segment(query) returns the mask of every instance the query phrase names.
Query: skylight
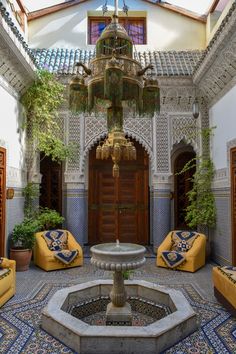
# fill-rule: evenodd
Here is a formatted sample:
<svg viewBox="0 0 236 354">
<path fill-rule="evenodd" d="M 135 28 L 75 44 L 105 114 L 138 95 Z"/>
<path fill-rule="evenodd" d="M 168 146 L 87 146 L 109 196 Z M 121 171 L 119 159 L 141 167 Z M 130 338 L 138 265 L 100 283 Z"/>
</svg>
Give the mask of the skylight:
<svg viewBox="0 0 236 354">
<path fill-rule="evenodd" d="M 210 6 L 213 2 L 215 0 L 170 0 L 166 1 L 162 0 L 163 2 L 167 2 L 170 4 L 172 4 L 186 9 L 197 13 L 202 14 L 206 13 Z M 30 11 L 39 10 L 37 9 L 48 7 L 63 2 L 63 0 L 43 0 L 39 2 L 38 0 L 22 0 L 28 10 Z M 127 4 L 129 7 L 129 0 L 127 0 Z M 105 0 L 100 0 L 102 4 Z"/>
</svg>

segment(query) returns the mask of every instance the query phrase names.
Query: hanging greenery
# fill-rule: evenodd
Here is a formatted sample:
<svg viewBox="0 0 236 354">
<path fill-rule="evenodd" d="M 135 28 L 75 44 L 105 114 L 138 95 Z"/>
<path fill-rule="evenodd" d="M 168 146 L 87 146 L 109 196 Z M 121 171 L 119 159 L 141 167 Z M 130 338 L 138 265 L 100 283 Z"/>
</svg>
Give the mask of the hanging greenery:
<svg viewBox="0 0 236 354">
<path fill-rule="evenodd" d="M 192 190 L 187 193 L 189 204 L 186 210 L 186 221 L 188 225 L 192 228 L 196 228 L 197 226 L 201 226 L 214 227 L 216 222 L 216 211 L 214 195 L 213 195 L 211 187 L 214 175 L 214 166 L 212 161 L 209 157 L 207 158 L 205 157 L 200 159 L 196 165 L 196 171 L 193 177 L 193 186 Z"/>
<path fill-rule="evenodd" d="M 35 206 L 35 202 L 39 197 L 40 196 L 39 187 L 37 184 L 30 182 L 24 187 L 23 191 L 23 195 L 25 199 L 24 206 L 24 216 L 27 218 L 32 218 L 35 214 L 36 207 Z"/>
<path fill-rule="evenodd" d="M 26 120 L 25 127 L 28 133 L 27 137 L 30 144 L 34 146 L 34 150 L 44 153 L 44 156 L 51 156 L 52 160 L 61 161 L 73 155 L 73 150 L 71 145 L 66 145 L 60 137 L 61 133 L 60 128 L 57 122 L 58 112 L 59 107 L 64 102 L 63 94 L 64 86 L 56 79 L 55 75 L 45 70 L 39 70 L 37 73 L 37 77 L 34 82 L 21 97 L 21 102 L 26 110 Z"/>
<path fill-rule="evenodd" d="M 212 190 L 212 183 L 214 176 L 214 165 L 209 153 L 209 149 L 207 148 L 202 156 L 198 156 L 194 158 L 187 162 L 182 170 L 177 174 L 181 174 L 194 167 L 197 169 L 193 176 L 192 180 L 193 184 L 193 188 L 187 193 L 189 204 L 186 210 L 186 215 L 185 219 L 188 226 L 192 228 L 196 228 L 200 226 L 214 227 L 216 223 L 216 214 L 215 199 Z M 207 128 L 201 129 L 200 133 L 202 138 L 202 142 L 203 146 L 208 147 L 209 145 L 209 139 L 214 128 Z"/>
</svg>

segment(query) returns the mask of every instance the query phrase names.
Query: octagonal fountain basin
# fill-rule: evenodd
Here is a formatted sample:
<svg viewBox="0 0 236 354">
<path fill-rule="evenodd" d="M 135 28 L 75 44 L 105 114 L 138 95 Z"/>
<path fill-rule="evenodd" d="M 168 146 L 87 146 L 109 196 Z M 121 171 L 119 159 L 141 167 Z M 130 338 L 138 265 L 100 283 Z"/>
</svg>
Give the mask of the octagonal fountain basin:
<svg viewBox="0 0 236 354">
<path fill-rule="evenodd" d="M 161 352 L 171 346 L 196 330 L 198 326 L 197 316 L 182 293 L 179 291 L 144 281 L 126 281 L 126 286 L 127 298 L 133 308 L 134 305 L 134 313 L 139 312 L 144 315 L 144 319 L 141 323 L 130 326 L 105 326 L 100 317 L 96 321 L 96 315 L 101 316 L 102 309 L 105 309 L 112 287 L 112 280 L 95 280 L 60 290 L 53 295 L 42 314 L 42 328 L 69 347 L 78 353 L 83 354 L 156 354 Z"/>
</svg>

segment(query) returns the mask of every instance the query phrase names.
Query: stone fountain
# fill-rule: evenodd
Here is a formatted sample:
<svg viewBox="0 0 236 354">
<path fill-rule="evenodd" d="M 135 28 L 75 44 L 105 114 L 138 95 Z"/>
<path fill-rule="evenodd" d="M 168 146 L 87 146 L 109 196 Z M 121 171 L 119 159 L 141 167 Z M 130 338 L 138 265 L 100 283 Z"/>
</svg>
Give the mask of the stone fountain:
<svg viewBox="0 0 236 354">
<path fill-rule="evenodd" d="M 78 353 L 83 354 L 157 354 L 170 347 L 193 332 L 198 328 L 197 316 L 181 292 L 141 280 L 128 280 L 124 286 L 122 271 L 136 269 L 145 263 L 145 247 L 138 245 L 119 242 L 95 245 L 91 248 L 92 256 L 91 262 L 100 269 L 114 271 L 114 281 L 108 280 L 95 280 L 59 290 L 55 293 L 42 313 L 42 328 Z M 131 301 L 141 303 L 142 312 L 149 308 L 149 314 L 158 313 L 160 308 L 165 315 L 152 316 L 152 321 L 145 325 L 132 325 L 132 314 L 130 306 Z M 96 324 L 87 321 L 88 315 L 94 316 L 94 312 L 102 310 L 99 303 L 103 305 L 106 301 L 104 309 L 106 318 L 104 324 Z M 109 304 L 109 293 L 111 302 Z"/>
<path fill-rule="evenodd" d="M 144 256 L 146 249 L 140 245 L 128 243 L 124 243 L 120 244 L 118 239 L 115 243 L 108 243 L 96 245 L 91 248 L 92 257 L 90 262 L 97 267 L 104 270 L 114 271 L 113 278 L 113 286 L 110 295 L 111 302 L 108 304 L 106 314 L 106 325 L 132 325 L 131 305 L 127 301 L 126 303 L 127 295 L 124 285 L 123 271 L 132 270 L 142 266 L 146 260 Z"/>
</svg>

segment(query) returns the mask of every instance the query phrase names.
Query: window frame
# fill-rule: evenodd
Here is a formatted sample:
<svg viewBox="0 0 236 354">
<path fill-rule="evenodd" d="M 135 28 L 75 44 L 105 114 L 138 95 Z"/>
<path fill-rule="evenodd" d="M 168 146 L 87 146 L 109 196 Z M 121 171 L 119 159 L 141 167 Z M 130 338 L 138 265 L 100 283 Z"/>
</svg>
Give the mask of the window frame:
<svg viewBox="0 0 236 354">
<path fill-rule="evenodd" d="M 140 17 L 134 16 L 136 17 L 131 16 L 133 17 L 119 17 L 119 21 L 120 19 L 122 24 L 125 28 L 125 30 L 128 26 L 129 22 L 134 21 L 139 21 L 143 23 L 143 34 L 144 42 L 139 44 L 135 44 L 134 42 L 134 45 L 147 45 L 147 38 L 146 21 L 146 17 L 142 16 Z M 88 37 L 88 45 L 96 45 L 91 43 L 91 27 L 92 21 L 104 21 L 106 26 L 111 22 L 111 17 L 105 16 L 88 16 L 88 29 L 87 33 Z"/>
</svg>

